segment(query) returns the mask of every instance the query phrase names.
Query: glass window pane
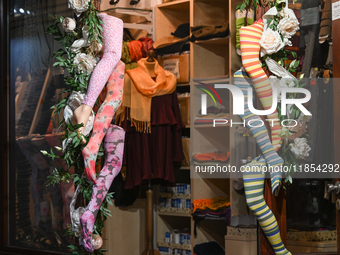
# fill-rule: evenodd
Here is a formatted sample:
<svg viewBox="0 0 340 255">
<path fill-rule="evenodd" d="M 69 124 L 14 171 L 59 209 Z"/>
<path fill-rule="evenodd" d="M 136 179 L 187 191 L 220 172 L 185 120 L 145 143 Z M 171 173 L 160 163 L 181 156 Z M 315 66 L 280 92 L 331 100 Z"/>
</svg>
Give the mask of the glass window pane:
<svg viewBox="0 0 340 255">
<path fill-rule="evenodd" d="M 67 247 L 71 240 L 64 236 L 67 229 L 67 225 L 71 223 L 69 213 L 69 205 L 74 192 L 74 183 L 60 183 L 53 186 L 46 186 L 47 178 L 56 167 L 64 167 L 63 162 L 49 158 L 43 155 L 42 150 L 58 152 L 53 146 L 59 145 L 63 130 L 57 129 L 61 115 L 52 116 L 52 106 L 61 100 L 60 92 L 64 89 L 63 75 L 60 70 L 53 68 L 53 52 L 60 47 L 52 36 L 45 33 L 46 29 L 53 21 L 52 15 L 73 17 L 73 13 L 68 7 L 66 0 L 50 1 L 20 0 L 10 2 L 10 78 L 12 88 L 15 87 L 15 108 L 15 128 L 9 132 L 15 132 L 15 149 L 14 162 L 9 162 L 15 165 L 15 174 L 11 174 L 15 181 L 15 210 L 15 225 L 11 232 L 15 237 L 10 239 L 16 241 L 10 245 L 56 251 L 68 251 Z"/>
</svg>

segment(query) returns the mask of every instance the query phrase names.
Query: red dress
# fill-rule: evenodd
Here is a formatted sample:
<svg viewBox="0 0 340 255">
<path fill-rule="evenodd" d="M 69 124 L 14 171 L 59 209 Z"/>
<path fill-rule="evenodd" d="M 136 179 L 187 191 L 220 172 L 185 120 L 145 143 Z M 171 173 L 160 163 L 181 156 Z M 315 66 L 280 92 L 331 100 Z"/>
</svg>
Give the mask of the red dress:
<svg viewBox="0 0 340 255">
<path fill-rule="evenodd" d="M 131 122 L 126 119 L 120 124 L 126 132 L 123 163 L 126 167 L 126 173 L 125 188 L 129 189 L 142 184 L 147 184 L 150 179 L 154 183 L 165 181 L 171 184 L 175 183 L 173 162 L 181 162 L 184 158 L 182 147 L 182 129 L 184 126 L 181 118 L 176 91 L 171 94 L 161 96 L 153 97 L 151 105 L 151 133 L 145 133 L 137 132 L 135 127 L 131 127 Z"/>
</svg>

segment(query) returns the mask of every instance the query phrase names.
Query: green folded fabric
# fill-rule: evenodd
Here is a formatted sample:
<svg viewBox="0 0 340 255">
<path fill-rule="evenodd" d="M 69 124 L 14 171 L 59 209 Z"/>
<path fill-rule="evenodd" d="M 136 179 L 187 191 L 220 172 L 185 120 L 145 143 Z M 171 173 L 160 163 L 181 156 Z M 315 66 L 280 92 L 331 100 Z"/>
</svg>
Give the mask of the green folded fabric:
<svg viewBox="0 0 340 255">
<path fill-rule="evenodd" d="M 236 21 L 236 48 L 239 49 L 240 49 L 240 44 L 239 29 L 243 26 L 245 26 L 245 19 L 244 17 L 242 18 L 237 18 Z M 254 18 L 251 18 L 247 17 L 247 25 L 252 25 L 254 22 Z"/>
</svg>

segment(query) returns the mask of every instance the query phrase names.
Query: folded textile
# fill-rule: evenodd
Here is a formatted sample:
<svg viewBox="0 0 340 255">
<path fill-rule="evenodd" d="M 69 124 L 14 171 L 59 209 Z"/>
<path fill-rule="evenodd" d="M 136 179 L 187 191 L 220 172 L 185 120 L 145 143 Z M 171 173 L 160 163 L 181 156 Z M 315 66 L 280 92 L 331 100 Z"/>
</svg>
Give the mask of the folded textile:
<svg viewBox="0 0 340 255">
<path fill-rule="evenodd" d="M 218 165 L 219 166 L 225 166 L 229 165 L 229 160 L 225 162 L 217 161 L 211 161 L 201 162 L 195 161 L 193 162 L 194 166 L 200 166 L 198 167 L 205 166 L 214 166 Z"/>
<path fill-rule="evenodd" d="M 207 108 L 207 115 L 203 115 L 201 116 L 206 116 L 210 115 L 212 116 L 217 114 L 224 113 L 224 114 L 228 113 L 228 110 L 224 108 L 218 108 L 215 106 L 211 106 Z M 198 116 L 202 115 L 201 114 L 201 111 L 200 109 Z"/>
<path fill-rule="evenodd" d="M 217 162 L 215 161 L 222 162 L 226 162 L 229 160 L 230 152 L 226 153 L 219 153 L 216 152 L 212 153 L 207 153 L 197 154 L 193 155 L 193 159 L 196 161 L 201 162 L 208 162 L 206 161 L 213 162 Z"/>
<path fill-rule="evenodd" d="M 206 40 L 210 39 L 215 38 L 227 37 L 229 34 L 229 24 L 228 22 L 222 26 L 202 26 L 204 25 L 193 27 L 191 29 L 192 35 L 190 39 L 193 42 L 197 40 Z"/>
<path fill-rule="evenodd" d="M 221 118 L 219 116 L 216 120 L 216 118 L 196 118 L 194 122 L 194 125 L 211 124 L 217 123 L 221 124 L 225 124 L 229 123 L 227 122 L 230 118 L 225 117 Z"/>
<path fill-rule="evenodd" d="M 193 203 L 193 213 L 198 209 L 203 209 L 201 210 L 207 209 L 216 210 L 223 207 L 227 207 L 230 206 L 230 202 L 229 198 L 225 197 L 216 197 L 212 199 L 199 199 L 193 200 L 192 205 Z"/>
<path fill-rule="evenodd" d="M 136 127 L 137 131 L 149 133 L 151 132 L 151 99 L 154 97 L 173 93 L 176 88 L 176 79 L 175 75 L 165 70 L 156 61 L 154 67 L 156 77 L 154 81 L 149 74 L 146 65 L 146 58 L 137 61 L 138 67 L 126 72 L 123 99 L 121 106 L 117 111 L 116 123 L 119 125 L 123 122 L 127 114 L 127 119 L 131 121 L 132 125 Z"/>
</svg>

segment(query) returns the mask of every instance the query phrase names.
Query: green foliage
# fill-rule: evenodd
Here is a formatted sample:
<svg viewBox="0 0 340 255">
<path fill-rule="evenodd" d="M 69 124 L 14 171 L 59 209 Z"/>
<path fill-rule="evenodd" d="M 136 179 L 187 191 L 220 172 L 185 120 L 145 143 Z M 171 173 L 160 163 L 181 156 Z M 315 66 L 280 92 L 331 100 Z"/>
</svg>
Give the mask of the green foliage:
<svg viewBox="0 0 340 255">
<path fill-rule="evenodd" d="M 240 4 L 236 7 L 236 9 L 241 11 L 245 9 L 249 9 L 251 4 L 252 4 L 256 11 L 258 5 L 260 4 L 259 1 L 260 0 L 252 0 L 250 4 L 250 0 L 244 0 L 244 2 Z"/>
<path fill-rule="evenodd" d="M 65 78 L 65 83 L 67 87 L 61 94 L 65 94 L 64 98 L 57 104 L 51 107 L 55 114 L 59 113 L 66 107 L 69 96 L 72 91 L 79 91 L 85 94 L 92 74 L 79 72 L 78 67 L 73 64 L 76 53 L 70 49 L 74 41 L 82 38 L 82 27 L 88 26 L 88 32 L 89 46 L 78 51 L 96 57 L 101 53 L 96 53 L 97 46 L 102 43 L 102 36 L 101 36 L 103 21 L 97 16 L 98 12 L 91 0 L 88 10 L 84 12 L 75 31 L 68 33 L 64 32 L 62 28 L 63 17 L 52 16 L 54 23 L 46 28 L 46 33 L 52 35 L 59 44 L 61 48 L 54 52 L 53 56 L 56 60 L 54 66 L 64 69 L 67 75 Z M 49 156 L 53 160 L 57 158 L 66 162 L 67 170 L 60 166 L 55 169 L 48 178 L 48 180 L 44 185 L 55 185 L 61 182 L 68 182 L 73 181 L 75 185 L 79 185 L 85 206 L 90 200 L 92 195 L 93 185 L 89 182 L 84 174 L 84 160 L 82 155 L 82 151 L 89 139 L 80 133 L 78 129 L 84 126 L 83 124 L 75 124 L 61 120 L 59 124 L 66 123 L 66 128 L 62 138 L 63 144 L 63 155 L 57 156 L 51 148 L 51 152 L 42 151 L 43 154 Z M 112 193 L 109 193 L 100 208 L 94 227 L 94 233 L 101 236 L 104 223 L 108 216 L 112 216 L 107 208 L 108 204 L 112 205 Z M 67 246 L 73 255 L 80 254 L 88 254 L 84 248 L 78 244 L 78 239 L 75 244 Z M 101 144 L 96 164 L 100 164 L 98 160 L 105 152 Z M 70 224 L 65 235 L 73 237 L 74 233 Z M 103 254 L 107 250 L 101 249 L 93 252 L 92 254 Z M 61 152 L 62 148 L 56 147 Z M 85 144 L 81 141 L 85 140 Z"/>
</svg>

